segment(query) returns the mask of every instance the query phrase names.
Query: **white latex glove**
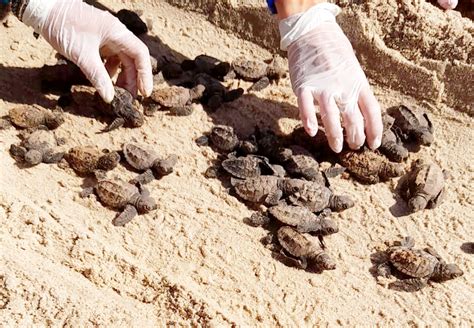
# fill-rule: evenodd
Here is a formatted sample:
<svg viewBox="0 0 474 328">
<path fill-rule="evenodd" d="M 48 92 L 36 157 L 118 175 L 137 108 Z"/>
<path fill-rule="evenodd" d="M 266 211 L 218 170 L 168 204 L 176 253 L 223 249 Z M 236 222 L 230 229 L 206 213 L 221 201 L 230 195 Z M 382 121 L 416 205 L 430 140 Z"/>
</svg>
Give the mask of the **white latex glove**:
<svg viewBox="0 0 474 328">
<path fill-rule="evenodd" d="M 458 4 L 458 0 L 438 0 L 438 3 L 442 8 L 447 9 L 452 9 L 456 8 L 457 4 Z"/>
<path fill-rule="evenodd" d="M 79 66 L 85 75 L 106 102 L 111 102 L 114 96 L 114 89 L 109 73 L 114 74 L 121 62 L 122 69 L 116 83 L 128 90 L 136 97 L 138 89 L 142 95 L 148 96 L 152 93 L 153 81 L 149 52 L 145 44 L 129 31 L 118 19 L 108 12 L 97 9 L 79 0 L 30 0 L 22 18 L 23 22 L 32 27 L 42 36 L 61 54 Z M 105 66 L 102 58 L 108 60 Z"/>
<path fill-rule="evenodd" d="M 298 99 L 300 117 L 307 133 L 312 136 L 316 134 L 318 126 L 314 101 L 319 104 L 321 116 L 330 147 L 336 152 L 341 152 L 343 145 L 343 130 L 341 126 L 341 115 L 345 133 L 346 141 L 351 148 L 356 149 L 363 145 L 367 136 L 368 145 L 373 149 L 380 147 L 383 130 L 380 107 L 371 90 L 365 75 L 360 66 L 349 41 L 335 20 L 335 16 L 339 13 L 340 9 L 335 5 L 324 3 L 312 7 L 304 13 L 288 17 L 280 22 L 281 48 L 288 51 L 290 77 L 293 89 Z"/>
</svg>

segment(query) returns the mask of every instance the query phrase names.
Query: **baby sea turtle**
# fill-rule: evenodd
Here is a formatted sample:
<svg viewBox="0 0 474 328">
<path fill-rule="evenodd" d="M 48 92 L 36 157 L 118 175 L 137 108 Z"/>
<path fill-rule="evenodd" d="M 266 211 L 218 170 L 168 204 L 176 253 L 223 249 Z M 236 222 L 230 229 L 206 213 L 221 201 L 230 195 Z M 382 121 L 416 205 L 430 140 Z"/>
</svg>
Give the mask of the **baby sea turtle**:
<svg viewBox="0 0 474 328">
<path fill-rule="evenodd" d="M 203 85 L 205 88 L 202 99 L 202 103 L 206 105 L 209 109 L 214 110 L 218 109 L 224 102 L 231 102 L 242 96 L 244 91 L 240 88 L 229 90 L 218 80 L 210 75 L 203 73 L 199 73 L 194 76 L 194 86 Z"/>
<path fill-rule="evenodd" d="M 427 208 L 434 208 L 442 201 L 445 184 L 445 174 L 441 168 L 435 163 L 427 163 L 422 160 L 418 160 L 412 163 L 411 170 L 402 179 L 400 187 L 401 196 L 408 202 L 408 206 L 411 212 L 415 212 Z"/>
<path fill-rule="evenodd" d="M 393 126 L 395 119 L 388 115 L 383 115 L 384 131 L 382 137 L 381 145 L 379 149 L 389 160 L 396 162 L 401 162 L 408 158 L 408 151 L 402 143 L 400 139 L 394 131 Z"/>
<path fill-rule="evenodd" d="M 282 223 L 296 228 L 296 230 L 302 233 L 312 233 L 316 235 L 324 236 L 336 233 L 339 231 L 336 222 L 327 217 L 329 215 L 330 211 L 323 213 L 319 216 L 313 213 L 308 209 L 304 207 L 284 204 L 278 204 L 278 205 L 270 207 L 268 211 L 270 215 Z"/>
<path fill-rule="evenodd" d="M 405 106 L 402 105 L 394 107 L 388 109 L 388 114 L 395 119 L 394 126 L 397 130 L 397 132 L 404 141 L 412 140 L 422 145 L 431 145 L 434 139 L 433 132 L 433 126 L 427 114 L 425 113 L 421 116 L 417 116 L 412 110 Z"/>
<path fill-rule="evenodd" d="M 133 127 L 141 127 L 144 123 L 144 115 L 138 109 L 138 103 L 134 101 L 133 97 L 130 92 L 125 89 L 115 86 L 115 94 L 114 98 L 110 104 L 108 104 L 101 100 L 97 93 L 96 98 L 99 104 L 98 108 L 106 114 L 116 118 L 101 132 L 109 132 L 122 126 L 126 123 Z"/>
<path fill-rule="evenodd" d="M 319 271 L 326 270 L 332 270 L 336 267 L 335 263 L 323 249 L 318 245 L 310 241 L 302 234 L 287 225 L 279 229 L 277 233 L 278 240 L 285 252 L 281 254 L 284 256 L 288 256 L 299 259 L 301 262 L 300 269 L 306 269 L 309 263 L 311 269 L 315 269 Z"/>
<path fill-rule="evenodd" d="M 258 177 L 242 180 L 232 180 L 233 185 L 237 194 L 243 199 L 255 203 L 264 203 L 270 205 L 276 205 L 281 198 L 292 194 L 302 187 L 307 181 L 297 179 L 279 178 L 281 177 L 263 175 Z"/>
<path fill-rule="evenodd" d="M 359 181 L 365 183 L 372 184 L 387 180 L 390 178 L 401 176 L 404 172 L 403 165 L 389 162 L 385 157 L 381 155 L 376 151 L 369 150 L 369 149 L 365 147 L 360 150 L 348 150 L 342 151 L 339 155 L 339 160 L 341 165 L 347 168 L 351 175 Z"/>
<path fill-rule="evenodd" d="M 253 227 L 267 226 L 271 221 L 271 218 L 264 214 L 260 212 L 255 212 L 249 217 L 244 219 L 244 222 L 249 225 Z"/>
<path fill-rule="evenodd" d="M 124 9 L 118 11 L 115 15 L 120 21 L 123 24 L 127 27 L 127 29 L 137 36 L 140 36 L 148 32 L 148 28 L 146 24 L 140 17 L 136 12 Z"/>
<path fill-rule="evenodd" d="M 442 282 L 462 276 L 464 272 L 455 264 L 447 264 L 434 249 L 428 247 L 423 250 L 413 248 L 415 243 L 412 237 L 406 237 L 399 245 L 391 247 L 387 250 L 388 262 L 380 264 L 377 269 L 377 273 L 387 277 L 391 275 L 393 269 L 404 275 L 403 279 L 400 279 L 390 284 L 389 287 L 395 289 L 410 292 L 415 292 L 425 287 L 429 281 Z"/>
<path fill-rule="evenodd" d="M 231 67 L 229 63 L 208 55 L 202 54 L 194 58 L 194 60 L 186 60 L 182 62 L 181 67 L 186 71 L 192 70 L 195 74 L 204 73 L 209 75 L 217 79 L 221 79 L 229 73 Z"/>
<path fill-rule="evenodd" d="M 63 158 L 64 154 L 63 152 L 56 152 L 55 148 L 59 145 L 57 140 L 53 133 L 45 130 L 36 130 L 30 134 L 26 135 L 19 145 L 11 145 L 10 149 L 10 153 L 15 160 L 26 164 L 29 166 L 33 166 L 42 163 L 57 163 Z"/>
<path fill-rule="evenodd" d="M 294 205 L 303 206 L 314 212 L 320 212 L 327 208 L 328 208 L 332 211 L 339 212 L 350 208 L 355 205 L 353 200 L 348 195 L 335 195 L 332 190 L 323 184 L 312 182 L 307 182 L 300 185 L 297 190 L 288 197 L 289 202 Z"/>
<path fill-rule="evenodd" d="M 48 92 L 59 93 L 61 94 L 70 92 L 72 85 L 90 85 L 90 83 L 77 65 L 65 59 L 61 59 L 54 65 L 44 65 L 40 70 L 40 76 L 42 92 Z"/>
<path fill-rule="evenodd" d="M 238 137 L 234 131 L 233 127 L 224 125 L 217 125 L 213 127 L 209 136 L 209 139 L 211 143 L 217 150 L 227 152 L 231 152 L 239 146 L 240 142 Z"/>
<path fill-rule="evenodd" d="M 132 183 L 138 183 L 145 184 L 157 178 L 160 178 L 173 172 L 173 169 L 177 161 L 177 155 L 171 155 L 166 158 L 162 158 L 154 151 L 142 145 L 135 143 L 128 143 L 123 145 L 122 149 L 123 151 L 124 157 L 128 164 L 138 171 L 145 171 L 143 173 L 133 179 Z"/>
<path fill-rule="evenodd" d="M 64 156 L 71 168 L 81 175 L 94 174 L 99 177 L 105 177 L 104 172 L 114 169 L 120 161 L 120 155 L 115 151 L 111 152 L 107 150 L 100 151 L 99 149 L 93 146 L 78 146 L 72 148 Z"/>
<path fill-rule="evenodd" d="M 149 192 L 142 187 L 138 188 L 137 186 L 122 181 L 106 180 L 100 180 L 94 187 L 85 189 L 81 194 L 82 197 L 86 197 L 90 194 L 95 193 L 103 205 L 121 211 L 112 221 L 113 225 L 118 226 L 122 226 L 129 222 L 138 214 L 144 214 L 156 209 L 157 205 L 154 199 L 150 197 Z"/>
<path fill-rule="evenodd" d="M 319 164 L 310 152 L 304 148 L 300 146 L 296 145 L 292 145 L 280 151 L 280 156 L 283 163 L 284 168 L 292 177 L 297 178 L 304 178 L 310 181 L 316 181 L 324 184 L 324 179 L 321 172 L 319 170 Z"/>
<path fill-rule="evenodd" d="M 193 88 L 189 89 L 179 86 L 166 86 L 160 87 L 154 90 L 152 94 L 151 98 L 160 105 L 165 108 L 168 108 L 173 115 L 180 116 L 186 116 L 192 114 L 193 108 L 191 104 L 193 100 L 196 100 L 201 98 L 204 92 L 204 85 L 198 85 Z"/>
<path fill-rule="evenodd" d="M 31 106 L 23 105 L 12 108 L 9 112 L 8 118 L 11 123 L 15 126 L 22 129 L 33 129 L 38 128 L 45 127 L 49 129 L 55 129 L 64 123 L 64 118 L 63 111 L 59 107 L 54 110 L 50 111 L 36 106 Z"/>
<path fill-rule="evenodd" d="M 222 162 L 222 166 L 225 171 L 231 175 L 236 178 L 242 179 L 251 178 L 257 177 L 261 175 L 271 175 L 280 176 L 281 172 L 277 166 L 270 164 L 269 159 L 263 156 L 253 155 L 246 155 L 248 156 L 236 157 L 231 157 L 227 159 Z"/>
</svg>

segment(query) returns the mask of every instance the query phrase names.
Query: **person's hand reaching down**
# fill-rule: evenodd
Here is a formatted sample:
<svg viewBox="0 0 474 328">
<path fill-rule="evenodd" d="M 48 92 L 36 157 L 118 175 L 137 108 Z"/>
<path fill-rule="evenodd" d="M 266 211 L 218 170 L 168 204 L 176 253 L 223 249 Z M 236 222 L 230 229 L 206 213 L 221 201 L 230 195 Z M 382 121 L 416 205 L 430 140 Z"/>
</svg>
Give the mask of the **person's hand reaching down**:
<svg viewBox="0 0 474 328">
<path fill-rule="evenodd" d="M 114 94 L 114 89 L 110 76 L 113 76 L 121 64 L 122 69 L 117 81 L 118 85 L 127 89 L 135 96 L 138 90 L 144 96 L 150 95 L 153 87 L 153 79 L 148 48 L 115 17 L 109 13 L 95 8 L 78 0 L 30 0 L 22 18 L 23 22 L 32 27 L 42 36 L 60 53 L 80 67 L 83 72 L 106 102 L 112 101 Z M 105 65 L 103 59 L 107 60 Z"/>
</svg>

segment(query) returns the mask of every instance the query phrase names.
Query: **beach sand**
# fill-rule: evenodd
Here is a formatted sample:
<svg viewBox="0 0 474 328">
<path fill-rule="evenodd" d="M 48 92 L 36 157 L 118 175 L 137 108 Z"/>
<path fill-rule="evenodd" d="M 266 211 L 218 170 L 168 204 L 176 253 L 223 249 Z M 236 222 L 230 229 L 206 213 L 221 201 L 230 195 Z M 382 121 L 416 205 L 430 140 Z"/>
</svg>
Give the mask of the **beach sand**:
<svg viewBox="0 0 474 328">
<path fill-rule="evenodd" d="M 121 229 L 110 224 L 115 213 L 101 205 L 94 197 L 82 199 L 78 194 L 88 182 L 71 171 L 44 164 L 27 169 L 20 169 L 8 153 L 9 146 L 19 141 L 16 129 L 0 130 L 0 327 L 46 327 L 257 326 L 434 326 L 473 327 L 474 271 L 473 255 L 463 252 L 461 244 L 474 241 L 474 180 L 473 127 L 474 67 L 473 22 L 456 11 L 446 13 L 426 1 L 377 1 L 349 5 L 349 1 L 338 1 L 345 9 L 338 19 L 353 44 L 383 109 L 401 104 L 429 113 L 435 128 L 435 143 L 411 154 L 407 166 L 413 159 L 424 158 L 436 162 L 451 174 L 444 203 L 435 209 L 402 216 L 406 206 L 394 194 L 398 180 L 367 186 L 350 179 L 337 178 L 332 182 L 335 192 L 350 194 L 356 202 L 355 207 L 334 216 L 341 230 L 326 239 L 329 254 L 336 260 L 337 270 L 314 274 L 288 267 L 272 258 L 270 252 L 258 241 L 267 234 L 264 229 L 248 227 L 242 220 L 253 212 L 228 192 L 219 180 L 205 178 L 203 174 L 218 155 L 208 147 L 198 147 L 193 141 L 216 124 L 231 124 L 243 136 L 252 133 L 256 125 L 273 129 L 278 134 L 288 134 L 299 123 L 296 101 L 287 78 L 258 93 L 248 94 L 212 113 L 206 113 L 199 105 L 189 117 L 174 117 L 160 111 L 139 129 L 122 128 L 106 134 L 97 134 L 106 124 L 86 114 L 66 112 L 66 123 L 56 130 L 57 136 L 66 138 L 65 150 L 76 145 L 91 145 L 118 150 L 124 142 L 137 141 L 147 143 L 163 155 L 178 154 L 179 161 L 174 173 L 150 184 L 151 193 L 159 204 L 157 210 L 136 218 Z M 119 1 L 105 0 L 103 4 L 114 10 L 124 8 L 141 10 L 154 27 L 146 40 L 153 54 L 179 59 L 205 53 L 227 61 L 241 55 L 268 60 L 277 49 L 278 37 L 273 21 L 260 1 L 202 1 L 200 6 L 190 8 L 185 1 Z M 10 17 L 7 26 L 0 25 L 0 116 L 19 104 L 38 104 L 47 108 L 55 107 L 55 97 L 41 94 L 38 73 L 39 66 L 55 63 L 55 52 L 43 39 L 35 40 L 32 30 Z M 434 284 L 416 293 L 397 292 L 378 284 L 372 273 L 371 255 L 384 246 L 384 242 L 396 240 L 405 235 L 414 237 L 419 246 L 432 246 L 449 262 L 456 262 L 464 271 L 464 276 L 442 284 Z M 120 165 L 111 175 L 127 179 L 134 175 Z M 236 80 L 232 86 L 247 88 L 251 83 Z"/>
</svg>

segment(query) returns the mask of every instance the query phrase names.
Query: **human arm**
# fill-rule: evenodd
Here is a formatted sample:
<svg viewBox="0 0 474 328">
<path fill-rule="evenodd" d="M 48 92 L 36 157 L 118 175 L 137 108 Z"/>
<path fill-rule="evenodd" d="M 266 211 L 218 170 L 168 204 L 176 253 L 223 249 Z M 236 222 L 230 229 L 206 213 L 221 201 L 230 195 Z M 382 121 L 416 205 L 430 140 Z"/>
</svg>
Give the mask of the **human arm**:
<svg viewBox="0 0 474 328">
<path fill-rule="evenodd" d="M 279 13 L 280 19 L 281 48 L 288 51 L 290 76 L 293 89 L 298 99 L 298 105 L 302 122 L 308 134 L 315 135 L 318 129 L 318 123 L 316 118 L 315 101 L 319 104 L 321 119 L 325 129 L 329 144 L 335 152 L 340 152 L 343 146 L 344 132 L 346 141 L 351 148 L 356 149 L 363 145 L 366 139 L 369 146 L 374 149 L 379 147 L 383 130 L 380 107 L 372 92 L 366 77 L 360 66 L 349 41 L 340 28 L 335 19 L 340 10 L 337 6 L 330 4 L 325 1 L 309 0 L 276 0 L 275 4 Z"/>
<path fill-rule="evenodd" d="M 110 102 L 114 95 L 114 89 L 109 73 L 113 74 L 121 64 L 122 69 L 117 81 L 119 85 L 127 89 L 135 96 L 139 90 L 142 95 L 148 96 L 151 92 L 153 84 L 149 52 L 145 44 L 130 32 L 119 20 L 109 13 L 95 8 L 79 0 L 11 0 L 12 12 L 27 25 L 32 27 L 61 54 L 79 66 L 85 75 L 105 101 Z"/>
</svg>

